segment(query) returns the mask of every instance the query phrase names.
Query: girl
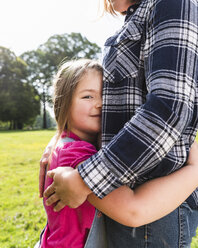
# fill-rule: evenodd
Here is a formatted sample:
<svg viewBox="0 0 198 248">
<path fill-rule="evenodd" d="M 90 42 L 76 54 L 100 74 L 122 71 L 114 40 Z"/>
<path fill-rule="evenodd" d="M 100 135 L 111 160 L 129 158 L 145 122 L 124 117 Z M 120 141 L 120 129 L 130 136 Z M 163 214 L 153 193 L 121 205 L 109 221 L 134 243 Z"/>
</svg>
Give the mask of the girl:
<svg viewBox="0 0 198 248">
<path fill-rule="evenodd" d="M 55 144 L 52 150 L 50 161 L 50 169 L 54 169 L 58 166 L 68 166 L 75 168 L 81 162 L 87 159 L 96 152 L 97 143 L 97 139 L 101 126 L 101 107 L 102 71 L 102 67 L 96 62 L 88 60 L 80 60 L 68 62 L 63 64 L 58 72 L 54 82 L 54 111 L 58 129 Z M 48 218 L 48 222 L 42 237 L 41 247 L 46 248 L 64 247 L 75 248 L 79 248 L 84 247 L 85 242 L 94 217 L 95 209 L 90 203 L 86 202 L 76 209 L 71 209 L 67 206 L 58 213 L 53 211 L 53 206 L 46 206 L 46 199 L 44 199 L 44 204 Z M 47 178 L 45 182 L 45 189 L 52 183 L 52 179 Z"/>
<path fill-rule="evenodd" d="M 96 62 L 89 60 L 80 60 L 65 63 L 61 67 L 54 82 L 54 110 L 58 128 L 55 145 L 52 151 L 50 162 L 50 170 L 58 166 L 74 168 L 92 155 L 97 152 L 96 148 L 98 148 L 97 141 L 101 126 L 102 88 L 102 67 Z M 110 194 L 102 200 L 98 198 L 93 194 L 89 195 L 88 200 L 100 210 L 110 217 L 123 224 L 130 226 L 138 226 L 150 222 L 159 218 L 170 212 L 180 204 L 194 189 L 197 185 L 198 177 L 198 163 L 195 163 L 197 150 L 196 144 L 189 159 L 189 165 L 174 173 L 168 176 L 154 180 L 144 184 L 133 191 L 124 185 Z M 63 247 L 76 248 L 84 247 L 94 216 L 95 209 L 86 201 L 82 205 L 75 209 L 71 209 L 67 206 L 63 208 L 60 212 L 54 212 L 53 206 L 49 206 L 49 202 L 44 197 L 44 204 L 48 218 L 48 222 L 41 240 L 41 247 Z M 52 183 L 52 179 L 47 178 L 45 184 L 45 189 Z M 91 247 L 97 247 L 93 242 Z M 185 173 L 185 181 L 182 180 Z M 60 171 L 64 168 L 59 167 Z M 74 183 L 73 187 L 77 186 Z M 174 196 L 177 192 L 177 197 Z"/>
</svg>

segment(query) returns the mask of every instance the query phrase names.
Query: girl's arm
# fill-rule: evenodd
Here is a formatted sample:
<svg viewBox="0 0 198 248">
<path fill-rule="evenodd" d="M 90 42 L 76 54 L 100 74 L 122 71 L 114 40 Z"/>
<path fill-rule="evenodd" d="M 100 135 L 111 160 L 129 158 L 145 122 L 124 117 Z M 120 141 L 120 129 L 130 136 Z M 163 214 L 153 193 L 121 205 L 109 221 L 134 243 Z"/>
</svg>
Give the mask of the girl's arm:
<svg viewBox="0 0 198 248">
<path fill-rule="evenodd" d="M 102 199 L 97 198 L 93 193 L 88 196 L 88 201 L 102 212 L 111 218 L 124 225 L 135 227 L 149 223 L 161 218 L 176 209 L 198 186 L 198 144 L 194 143 L 191 148 L 188 161 L 188 165 L 169 175 L 159 178 L 154 179 L 145 183 L 134 190 L 131 190 L 128 186 L 123 186 L 115 190 Z"/>
<path fill-rule="evenodd" d="M 44 186 L 45 180 L 46 168 L 48 163 L 49 157 L 51 153 L 52 148 L 54 145 L 56 141 L 57 135 L 58 134 L 55 134 L 50 141 L 44 151 L 41 160 L 40 158 L 40 163 L 39 180 L 39 193 L 40 197 L 43 197 Z"/>
</svg>

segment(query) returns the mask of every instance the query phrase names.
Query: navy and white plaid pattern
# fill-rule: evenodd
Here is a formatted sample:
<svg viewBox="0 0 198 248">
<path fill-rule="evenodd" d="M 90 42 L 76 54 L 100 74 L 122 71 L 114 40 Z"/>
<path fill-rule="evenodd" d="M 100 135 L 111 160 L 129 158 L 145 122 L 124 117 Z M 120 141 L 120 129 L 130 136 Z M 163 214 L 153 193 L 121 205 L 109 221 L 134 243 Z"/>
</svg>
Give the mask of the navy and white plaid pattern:
<svg viewBox="0 0 198 248">
<path fill-rule="evenodd" d="M 101 198 L 122 184 L 127 184 L 132 188 L 150 179 L 168 174 L 180 168 L 186 161 L 190 147 L 194 140 L 198 127 L 198 0 L 142 0 L 140 4 L 131 6 L 128 10 L 124 25 L 121 30 L 107 40 L 104 50 L 103 120 L 102 141 L 102 149 L 87 161 L 78 167 L 80 175 L 95 194 Z M 189 204 L 195 209 L 198 205 L 198 189 L 188 199 Z"/>
</svg>

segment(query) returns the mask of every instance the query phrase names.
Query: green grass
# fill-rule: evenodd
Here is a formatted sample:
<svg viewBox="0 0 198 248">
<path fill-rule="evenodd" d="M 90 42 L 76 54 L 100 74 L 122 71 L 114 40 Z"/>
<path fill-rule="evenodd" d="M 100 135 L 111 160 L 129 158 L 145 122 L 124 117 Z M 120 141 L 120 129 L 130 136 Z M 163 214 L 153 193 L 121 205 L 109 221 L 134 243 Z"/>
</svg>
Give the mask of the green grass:
<svg viewBox="0 0 198 248">
<path fill-rule="evenodd" d="M 39 161 L 43 150 L 50 139 L 53 135 L 55 131 L 29 131 L 27 132 L 20 131 L 16 132 L 0 132 L 0 209 L 0 248 L 21 248 L 34 247 L 34 245 L 39 238 L 39 235 L 46 222 L 45 213 L 42 204 L 42 200 L 38 196 L 38 183 Z"/>
<path fill-rule="evenodd" d="M 46 222 L 46 218 L 42 203 L 42 199 L 38 198 L 38 183 L 39 161 L 43 151 L 50 138 L 54 135 L 55 131 L 51 131 L 22 131 L 0 132 L 0 248 L 33 248 L 35 243 L 38 241 L 40 233 Z M 192 248 L 198 248 L 198 232 L 197 236 L 193 239 Z"/>
</svg>

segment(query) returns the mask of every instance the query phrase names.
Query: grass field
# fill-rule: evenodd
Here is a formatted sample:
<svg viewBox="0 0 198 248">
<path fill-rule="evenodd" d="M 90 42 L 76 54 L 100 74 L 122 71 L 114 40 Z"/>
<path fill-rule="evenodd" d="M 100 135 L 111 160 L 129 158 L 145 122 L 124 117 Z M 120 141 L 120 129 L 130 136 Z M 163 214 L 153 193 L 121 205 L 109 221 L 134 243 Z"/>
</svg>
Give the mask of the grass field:
<svg viewBox="0 0 198 248">
<path fill-rule="evenodd" d="M 34 247 L 34 245 L 39 238 L 39 235 L 46 222 L 45 213 L 42 205 L 42 201 L 38 196 L 38 178 L 39 160 L 44 149 L 49 140 L 53 136 L 54 131 L 26 131 L 22 132 L 0 132 L 0 231 L 0 248 L 23 248 Z"/>
<path fill-rule="evenodd" d="M 42 204 L 42 200 L 38 197 L 38 180 L 39 160 L 44 149 L 49 140 L 53 135 L 55 131 L 34 131 L 0 132 L 0 248 L 33 248 L 39 237 L 40 232 L 46 223 L 46 219 Z M 192 244 L 192 248 L 198 248 L 198 233 Z"/>
</svg>

